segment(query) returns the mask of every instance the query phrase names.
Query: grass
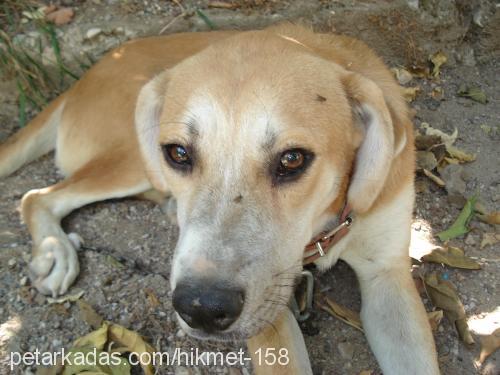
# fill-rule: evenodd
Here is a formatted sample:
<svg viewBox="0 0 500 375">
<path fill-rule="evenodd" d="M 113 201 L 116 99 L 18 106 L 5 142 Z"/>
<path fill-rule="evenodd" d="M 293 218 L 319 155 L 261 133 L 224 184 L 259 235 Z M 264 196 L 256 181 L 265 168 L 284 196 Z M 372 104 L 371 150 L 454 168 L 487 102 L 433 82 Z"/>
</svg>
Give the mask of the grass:
<svg viewBox="0 0 500 375">
<path fill-rule="evenodd" d="M 21 22 L 24 17 L 23 12 L 32 13 L 36 11 L 37 2 L 29 0 L 3 0 L 0 6 L 0 78 L 14 80 L 17 88 L 18 100 L 19 122 L 21 126 L 25 125 L 31 111 L 39 111 L 54 97 L 65 89 L 70 83 L 79 78 L 79 74 L 68 67 L 62 56 L 55 26 L 41 18 L 32 19 L 27 23 Z M 22 32 L 34 30 L 38 31 L 38 36 L 34 48 L 29 48 L 21 43 L 15 41 L 15 36 Z M 51 49 L 55 58 L 52 64 L 46 65 L 42 62 L 45 45 Z M 89 58 L 90 65 L 79 61 L 80 70 L 84 71 L 94 62 Z"/>
</svg>

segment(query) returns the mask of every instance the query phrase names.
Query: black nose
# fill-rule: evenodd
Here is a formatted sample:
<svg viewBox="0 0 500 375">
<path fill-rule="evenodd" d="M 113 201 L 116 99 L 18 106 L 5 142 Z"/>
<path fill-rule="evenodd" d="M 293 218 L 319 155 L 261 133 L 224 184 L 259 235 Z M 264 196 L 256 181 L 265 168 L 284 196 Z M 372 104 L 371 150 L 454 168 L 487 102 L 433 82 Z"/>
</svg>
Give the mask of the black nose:
<svg viewBox="0 0 500 375">
<path fill-rule="evenodd" d="M 204 330 L 205 332 L 210 333 L 227 329 L 231 324 L 235 322 L 241 313 L 244 303 L 244 294 L 242 290 L 219 283 L 207 282 L 179 282 L 176 287 L 173 294 L 173 305 L 175 309 L 182 318 L 190 327 Z"/>
</svg>

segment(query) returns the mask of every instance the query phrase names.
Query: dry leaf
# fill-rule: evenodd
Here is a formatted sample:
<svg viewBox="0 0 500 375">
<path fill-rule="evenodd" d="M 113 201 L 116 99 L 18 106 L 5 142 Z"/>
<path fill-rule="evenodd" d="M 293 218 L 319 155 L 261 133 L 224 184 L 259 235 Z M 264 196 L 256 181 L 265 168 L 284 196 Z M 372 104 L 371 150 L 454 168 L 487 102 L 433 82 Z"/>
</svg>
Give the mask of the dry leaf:
<svg viewBox="0 0 500 375">
<path fill-rule="evenodd" d="M 105 344 L 108 340 L 108 324 L 104 323 L 99 329 L 95 330 L 84 336 L 79 338 L 75 341 L 73 345 L 75 348 L 90 347 L 96 348 L 102 350 Z"/>
<path fill-rule="evenodd" d="M 447 62 L 447 56 L 442 52 L 440 51 L 430 56 L 429 59 L 432 63 L 433 65 L 432 76 L 435 77 L 439 76 L 441 66 Z"/>
<path fill-rule="evenodd" d="M 477 197 L 473 197 L 468 199 L 459 215 L 453 224 L 448 229 L 437 234 L 438 238 L 443 242 L 456 237 L 460 236 L 469 232 L 468 224 L 470 221 L 474 213 L 474 208 Z"/>
<path fill-rule="evenodd" d="M 137 333 L 133 331 L 127 329 L 121 326 L 116 324 L 112 324 L 109 328 L 108 332 L 110 340 L 119 346 L 127 347 L 130 352 L 138 353 L 136 354 L 140 357 L 136 359 L 141 360 L 141 354 L 147 352 L 151 354 L 156 351 L 151 345 L 144 341 L 142 337 Z M 150 364 L 145 363 L 141 363 L 141 367 L 146 375 L 154 375 L 154 367 Z"/>
<path fill-rule="evenodd" d="M 446 145 L 446 150 L 451 157 L 463 163 L 464 162 L 469 162 L 473 161 L 477 158 L 474 154 L 470 154 L 463 151 L 454 146 L 450 145 Z"/>
<path fill-rule="evenodd" d="M 444 181 L 439 177 L 434 174 L 428 170 L 427 169 L 423 169 L 423 173 L 439 186 L 442 187 L 443 187 L 446 185 Z"/>
<path fill-rule="evenodd" d="M 358 313 L 338 304 L 326 296 L 324 300 L 328 305 L 318 304 L 321 308 L 340 320 L 353 327 L 363 332 L 362 324 Z"/>
<path fill-rule="evenodd" d="M 489 224 L 496 224 L 496 225 L 500 224 L 500 212 L 496 211 L 498 212 L 494 212 L 485 214 L 477 214 L 477 217 L 482 221 Z"/>
<path fill-rule="evenodd" d="M 482 249 L 487 246 L 491 245 L 495 245 L 496 243 L 500 242 L 500 234 L 492 233 L 484 233 L 483 236 L 480 246 L 481 250 Z"/>
<path fill-rule="evenodd" d="M 427 294 L 435 307 L 442 309 L 446 318 L 455 325 L 460 337 L 466 344 L 470 345 L 474 343 L 472 336 L 468 328 L 466 318 L 465 309 L 458 296 L 455 288 L 451 282 L 439 279 L 436 273 L 432 273 L 424 279 Z"/>
<path fill-rule="evenodd" d="M 486 95 L 480 88 L 476 87 L 467 87 L 463 84 L 459 89 L 457 93 L 457 95 L 461 97 L 465 97 L 480 103 L 485 104 L 488 102 Z"/>
<path fill-rule="evenodd" d="M 439 101 L 444 99 L 444 91 L 442 87 L 438 86 L 433 89 L 430 94 L 431 97 L 436 100 Z"/>
<path fill-rule="evenodd" d="M 48 304 L 60 303 L 58 304 L 64 303 L 68 301 L 70 302 L 74 302 L 81 298 L 83 296 L 84 292 L 83 290 L 76 291 L 76 289 L 72 294 L 68 294 L 58 298 L 55 298 L 47 297 L 47 299 Z"/>
<path fill-rule="evenodd" d="M 79 309 L 80 314 L 80 318 L 87 323 L 93 328 L 95 329 L 101 326 L 103 322 L 103 318 L 94 310 L 90 304 L 83 300 L 78 300 L 77 305 Z"/>
<path fill-rule="evenodd" d="M 395 77 L 398 81 L 400 85 L 404 85 L 408 83 L 413 79 L 413 75 L 407 70 L 403 68 L 392 68 L 391 70 Z"/>
<path fill-rule="evenodd" d="M 406 87 L 402 89 L 403 95 L 406 101 L 410 103 L 410 102 L 414 101 L 416 97 L 421 90 L 422 89 L 418 86 L 414 86 L 416 87 Z"/>
<path fill-rule="evenodd" d="M 436 331 L 438 328 L 443 317 L 443 311 L 441 310 L 435 310 L 437 311 L 432 311 L 427 313 L 427 315 L 432 331 Z"/>
<path fill-rule="evenodd" d="M 474 270 L 481 269 L 481 266 L 477 262 L 466 256 L 464 254 L 463 250 L 448 245 L 445 249 L 439 248 L 434 249 L 431 253 L 422 257 L 423 262 L 428 262 L 441 264 L 445 264 L 451 267 L 465 269 L 469 269 Z"/>
<path fill-rule="evenodd" d="M 480 355 L 478 361 L 480 365 L 485 361 L 487 357 L 500 348 L 500 328 L 498 328 L 490 335 L 480 337 L 481 346 L 481 350 Z"/>
<path fill-rule="evenodd" d="M 442 131 L 438 129 L 432 128 L 428 123 L 424 122 L 421 123 L 421 128 L 425 130 L 425 135 L 434 135 L 440 137 L 443 143 L 447 146 L 451 146 L 456 140 L 458 136 L 458 130 L 456 127 L 454 131 L 451 135 L 445 133 Z"/>
<path fill-rule="evenodd" d="M 118 357 L 110 359 L 110 365 L 102 364 L 100 363 L 99 358 L 103 358 L 103 352 L 94 348 L 86 347 L 80 348 L 73 348 L 68 351 L 68 363 L 64 368 L 62 375 L 128 375 L 130 374 L 131 369 L 130 365 L 126 359 Z M 96 360 L 86 361 L 87 358 L 96 358 Z M 115 364 L 114 360 L 119 360 L 120 362 Z"/>
</svg>

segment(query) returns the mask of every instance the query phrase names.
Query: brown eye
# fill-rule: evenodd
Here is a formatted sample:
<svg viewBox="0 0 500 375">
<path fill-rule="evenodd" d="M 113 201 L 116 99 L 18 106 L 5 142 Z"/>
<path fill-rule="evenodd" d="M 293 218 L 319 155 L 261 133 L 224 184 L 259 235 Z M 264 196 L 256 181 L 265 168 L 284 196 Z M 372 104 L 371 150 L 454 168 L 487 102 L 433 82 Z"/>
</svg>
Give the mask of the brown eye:
<svg viewBox="0 0 500 375">
<path fill-rule="evenodd" d="M 273 182 L 276 184 L 280 184 L 298 179 L 311 163 L 314 158 L 314 154 L 312 152 L 299 148 L 287 150 L 280 154 L 275 165 L 275 168 L 273 176 Z"/>
<path fill-rule="evenodd" d="M 177 144 L 168 144 L 162 146 L 164 156 L 166 160 L 172 167 L 185 170 L 191 167 L 192 161 L 188 151 L 184 146 Z"/>
<path fill-rule="evenodd" d="M 281 165 L 282 168 L 286 169 L 291 170 L 299 168 L 303 165 L 305 159 L 303 154 L 298 150 L 292 150 L 290 151 L 286 151 L 286 152 L 282 154 L 280 161 Z"/>
</svg>

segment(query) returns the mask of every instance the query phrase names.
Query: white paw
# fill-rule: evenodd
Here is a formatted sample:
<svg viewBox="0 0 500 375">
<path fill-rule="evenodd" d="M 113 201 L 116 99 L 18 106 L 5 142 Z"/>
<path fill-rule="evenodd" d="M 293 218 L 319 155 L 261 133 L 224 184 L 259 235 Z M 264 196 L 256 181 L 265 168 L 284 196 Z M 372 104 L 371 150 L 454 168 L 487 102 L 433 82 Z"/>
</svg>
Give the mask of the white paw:
<svg viewBox="0 0 500 375">
<path fill-rule="evenodd" d="M 54 297 L 64 294 L 74 281 L 79 273 L 79 264 L 75 247 L 82 242 L 73 233 L 69 238 L 65 236 L 50 236 L 44 239 L 38 248 L 34 251 L 34 255 L 29 267 L 32 284 L 40 293 Z"/>
</svg>

